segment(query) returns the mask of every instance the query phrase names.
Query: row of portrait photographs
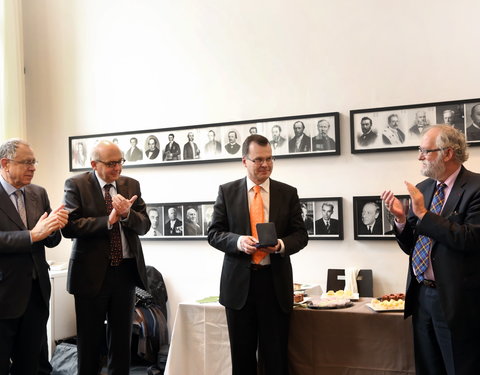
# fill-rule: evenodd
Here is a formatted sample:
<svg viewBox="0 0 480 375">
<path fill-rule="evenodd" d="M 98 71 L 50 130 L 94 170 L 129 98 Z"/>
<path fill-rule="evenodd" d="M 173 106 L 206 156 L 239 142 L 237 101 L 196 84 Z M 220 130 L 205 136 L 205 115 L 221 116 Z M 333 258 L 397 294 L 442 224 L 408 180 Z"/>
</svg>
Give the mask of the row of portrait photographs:
<svg viewBox="0 0 480 375">
<path fill-rule="evenodd" d="M 386 208 L 379 196 L 373 197 L 353 197 L 354 213 L 354 239 L 370 239 L 374 238 L 378 239 L 387 238 L 394 238 L 394 217 Z M 397 196 L 404 208 L 404 211 L 408 213 L 410 202 L 410 198 L 407 196 Z"/>
<path fill-rule="evenodd" d="M 213 203 L 205 204 L 147 204 L 147 213 L 151 222 L 151 228 L 142 238 L 174 237 L 205 237 L 213 215 Z"/>
<path fill-rule="evenodd" d="M 353 113 L 353 124 L 355 136 L 355 150 L 397 147 L 419 146 L 422 132 L 431 125 L 438 124 L 446 124 L 454 127 L 465 134 L 467 142 L 480 142 L 480 102 L 475 103 L 457 104 L 449 104 L 419 108 L 357 113 Z"/>
<path fill-rule="evenodd" d="M 331 198 L 323 200 L 316 200 L 314 201 L 302 199 L 301 202 L 302 216 L 309 236 L 316 236 L 334 239 L 343 239 L 343 226 L 341 198 Z"/>
<path fill-rule="evenodd" d="M 241 158 L 242 154 L 241 146 L 246 137 L 255 133 L 263 135 L 271 142 L 273 155 L 284 155 L 300 153 L 309 153 L 336 152 L 337 146 L 335 116 L 326 117 L 316 117 L 288 120 L 213 127 L 208 127 L 151 132 L 144 132 L 106 136 L 99 138 L 93 137 L 75 138 L 71 139 L 71 169 L 82 169 L 90 167 L 90 154 L 95 145 L 102 140 L 108 140 L 118 144 L 123 153 L 126 165 L 153 164 L 172 162 L 217 159 Z"/>
</svg>

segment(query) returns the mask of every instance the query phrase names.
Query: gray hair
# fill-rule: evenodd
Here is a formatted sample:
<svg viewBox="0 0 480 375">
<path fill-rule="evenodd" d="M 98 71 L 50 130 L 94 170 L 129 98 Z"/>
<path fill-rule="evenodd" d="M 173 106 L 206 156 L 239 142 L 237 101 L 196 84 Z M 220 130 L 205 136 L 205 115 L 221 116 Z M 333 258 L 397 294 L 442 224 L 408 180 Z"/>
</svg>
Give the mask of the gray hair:
<svg viewBox="0 0 480 375">
<path fill-rule="evenodd" d="M 9 159 L 15 159 L 16 155 L 17 148 L 21 145 L 23 145 L 30 148 L 32 146 L 25 141 L 21 139 L 17 138 L 13 138 L 6 141 L 2 144 L 0 146 L 0 159 L 6 158 Z"/>
<path fill-rule="evenodd" d="M 427 130 L 438 128 L 440 131 L 436 139 L 436 144 L 438 148 L 451 148 L 453 151 L 455 160 L 460 164 L 462 164 L 467 161 L 469 156 L 468 149 L 464 134 L 458 130 L 450 126 L 446 125 L 434 125 Z"/>
</svg>

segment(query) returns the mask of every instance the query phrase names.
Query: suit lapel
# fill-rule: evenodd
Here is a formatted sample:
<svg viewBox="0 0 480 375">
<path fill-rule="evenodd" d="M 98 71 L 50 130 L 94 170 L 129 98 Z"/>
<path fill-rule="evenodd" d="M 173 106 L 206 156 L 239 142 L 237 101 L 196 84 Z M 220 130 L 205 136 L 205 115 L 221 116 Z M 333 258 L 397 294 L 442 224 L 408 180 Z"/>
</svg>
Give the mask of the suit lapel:
<svg viewBox="0 0 480 375">
<path fill-rule="evenodd" d="M 464 192 L 464 186 L 466 182 L 465 169 L 462 165 L 462 169 L 456 179 L 454 184 L 442 211 L 441 216 L 444 217 L 449 217 L 452 212 L 457 205 L 460 199 Z"/>
<path fill-rule="evenodd" d="M 279 189 L 277 188 L 276 181 L 270 179 L 270 197 L 269 218 L 269 222 L 274 222 L 278 221 L 276 220 L 279 215 L 279 210 L 281 206 L 283 206 L 281 203 L 281 195 Z"/>
<path fill-rule="evenodd" d="M 25 227 L 16 208 L 11 200 L 5 191 L 2 185 L 0 183 L 0 200 L 2 203 L 0 206 L 0 210 L 4 211 L 7 216 L 21 229 L 25 229 Z"/>
<path fill-rule="evenodd" d="M 251 235 L 251 229 L 249 209 L 248 200 L 247 182 L 246 177 L 240 181 L 238 187 L 238 191 L 236 195 L 238 198 L 237 206 L 238 208 L 238 215 L 237 223 L 245 223 L 245 226 L 243 232 Z"/>
<path fill-rule="evenodd" d="M 425 205 L 427 209 L 430 209 L 431 204 L 436 187 L 436 181 L 432 179 L 428 185 L 423 192 Z"/>
<path fill-rule="evenodd" d="M 93 171 L 89 173 L 88 180 L 89 183 L 92 187 L 93 188 L 88 190 L 94 192 L 93 194 L 94 206 L 102 209 L 103 210 L 106 216 L 107 211 L 103 194 L 100 184 Z"/>
<path fill-rule="evenodd" d="M 28 185 L 25 188 L 25 192 L 24 196 L 26 213 L 27 217 L 28 228 L 32 228 L 35 226 L 36 222 L 43 213 L 38 211 L 41 210 L 40 198 L 36 192 Z"/>
</svg>

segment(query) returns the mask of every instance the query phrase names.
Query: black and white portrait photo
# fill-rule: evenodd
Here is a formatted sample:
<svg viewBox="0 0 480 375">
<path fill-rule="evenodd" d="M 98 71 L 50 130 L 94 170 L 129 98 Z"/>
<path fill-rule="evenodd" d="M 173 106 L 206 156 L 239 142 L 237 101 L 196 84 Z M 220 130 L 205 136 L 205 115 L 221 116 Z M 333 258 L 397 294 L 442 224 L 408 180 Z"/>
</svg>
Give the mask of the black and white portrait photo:
<svg viewBox="0 0 480 375">
<path fill-rule="evenodd" d="M 183 218 L 182 206 L 164 206 L 164 236 L 183 236 L 183 225 L 182 216 Z"/>
</svg>

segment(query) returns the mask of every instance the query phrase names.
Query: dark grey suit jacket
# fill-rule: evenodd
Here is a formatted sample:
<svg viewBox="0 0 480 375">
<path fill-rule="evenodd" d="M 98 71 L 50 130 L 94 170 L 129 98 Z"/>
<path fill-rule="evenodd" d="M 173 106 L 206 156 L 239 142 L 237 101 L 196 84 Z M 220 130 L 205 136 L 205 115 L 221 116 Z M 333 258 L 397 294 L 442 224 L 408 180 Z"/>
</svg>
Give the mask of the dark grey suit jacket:
<svg viewBox="0 0 480 375">
<path fill-rule="evenodd" d="M 31 244 L 29 231 L 25 227 L 14 205 L 0 183 L 0 310 L 0 319 L 10 319 L 17 318 L 23 314 L 27 306 L 29 299 L 32 282 L 33 267 L 35 267 L 42 293 L 42 297 L 45 302 L 45 307 L 48 308 L 50 295 L 50 284 L 48 271 L 49 267 L 45 258 L 45 246 L 52 247 L 58 245 L 61 240 L 61 235 L 59 231 L 53 233 L 42 241 Z M 44 212 L 51 212 L 48 196 L 44 188 L 33 184 L 25 186 L 25 202 L 27 217 L 28 229 L 32 229 Z"/>
<path fill-rule="evenodd" d="M 109 265 L 109 248 L 108 217 L 103 194 L 99 182 L 92 171 L 75 176 L 65 181 L 65 206 L 70 212 L 68 223 L 62 231 L 64 237 L 73 239 L 73 245 L 69 265 L 67 284 L 67 290 L 72 294 L 95 297 L 100 289 Z M 138 181 L 122 176 L 117 181 L 117 192 L 128 199 L 135 195 L 139 196 L 131 208 L 127 221 L 121 221 L 122 229 L 128 242 L 129 248 L 136 260 L 138 273 L 140 278 L 136 284 L 145 290 L 147 283 L 144 258 L 139 236 L 147 233 L 151 225 L 146 210 L 146 206 L 142 198 Z"/>
<path fill-rule="evenodd" d="M 214 208 L 213 219 L 208 231 L 208 240 L 210 245 L 225 253 L 221 278 L 220 293 L 220 304 L 233 309 L 240 309 L 245 305 L 249 288 L 251 256 L 237 249 L 237 241 L 240 235 L 251 235 L 246 178 L 244 178 L 220 186 L 218 195 Z M 290 256 L 305 247 L 308 242 L 308 235 L 301 214 L 301 208 L 296 189 L 288 185 L 270 179 L 270 198 L 269 221 L 275 223 L 278 238 L 282 239 L 285 245 L 285 254 L 271 254 L 270 256 L 275 292 L 280 305 L 283 311 L 287 312 L 291 311 L 293 304 L 293 280 Z"/>
<path fill-rule="evenodd" d="M 402 233 L 397 235 L 397 239 L 403 251 L 410 256 L 410 260 L 407 283 L 407 290 L 405 316 L 411 315 L 415 306 L 416 297 L 419 287 L 412 270 L 411 263 L 411 256 L 418 235 L 422 234 L 430 237 L 435 241 L 431 253 L 432 266 L 446 319 L 453 333 L 462 335 L 474 329 L 479 330 L 480 326 L 478 315 L 480 307 L 480 175 L 469 171 L 462 167 L 440 216 L 429 212 L 420 220 L 410 212 L 407 223 Z M 426 207 L 430 206 L 436 185 L 436 180 L 428 179 L 416 185 L 424 195 Z"/>
</svg>

